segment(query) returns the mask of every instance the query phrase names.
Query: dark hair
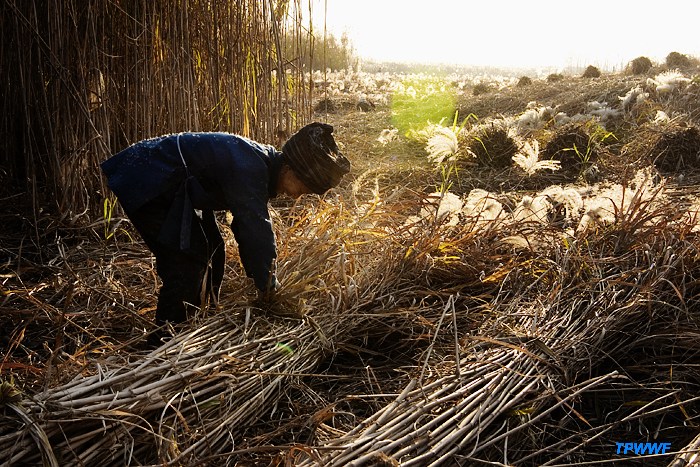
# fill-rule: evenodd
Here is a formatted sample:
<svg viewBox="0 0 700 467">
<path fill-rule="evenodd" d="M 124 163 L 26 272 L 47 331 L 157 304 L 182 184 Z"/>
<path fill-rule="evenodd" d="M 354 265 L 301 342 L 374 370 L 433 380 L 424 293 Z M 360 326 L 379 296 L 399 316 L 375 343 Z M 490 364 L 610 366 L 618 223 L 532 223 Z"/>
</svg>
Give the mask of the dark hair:
<svg viewBox="0 0 700 467">
<path fill-rule="evenodd" d="M 296 133 L 284 144 L 282 151 L 284 160 L 304 183 L 315 193 L 320 194 L 337 185 L 345 174 L 349 173 L 351 166 L 347 158 L 340 152 L 332 134 L 334 128 L 328 124 L 315 122 L 305 126 Z"/>
</svg>

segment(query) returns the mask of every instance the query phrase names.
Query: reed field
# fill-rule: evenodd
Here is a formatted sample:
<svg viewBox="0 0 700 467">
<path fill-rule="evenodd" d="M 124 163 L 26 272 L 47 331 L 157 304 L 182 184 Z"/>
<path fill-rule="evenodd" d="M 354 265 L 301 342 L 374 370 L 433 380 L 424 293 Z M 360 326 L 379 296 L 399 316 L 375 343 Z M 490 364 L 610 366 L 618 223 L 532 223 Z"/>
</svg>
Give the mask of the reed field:
<svg viewBox="0 0 700 467">
<path fill-rule="evenodd" d="M 6 158 L 2 176 L 15 181 L 24 169 L 28 185 L 6 195 L 0 217 L 0 308 L 0 464 L 65 466 L 180 465 L 418 466 L 439 465 L 603 465 L 686 466 L 700 463 L 700 85 L 697 67 L 670 68 L 660 64 L 644 72 L 531 78 L 479 75 L 296 71 L 285 75 L 300 87 L 240 77 L 247 87 L 196 77 L 224 65 L 240 71 L 232 55 L 203 54 L 201 67 L 188 70 L 202 95 L 196 99 L 170 77 L 158 60 L 141 62 L 136 72 L 162 76 L 165 107 L 181 101 L 183 112 L 166 110 L 139 85 L 136 99 L 129 84 L 109 88 L 125 93 L 91 111 L 94 127 L 66 128 L 67 120 L 55 112 L 40 120 L 75 138 L 75 151 L 22 137 L 48 163 L 42 168 Z M 270 202 L 278 249 L 277 270 L 286 309 L 273 313 L 260 304 L 240 264 L 235 241 L 222 212 L 220 226 L 227 243 L 227 272 L 218 306 L 200 310 L 160 348 L 148 349 L 145 338 L 152 329 L 159 284 L 152 255 L 102 184 L 96 165 L 120 145 L 94 136 L 98 128 L 124 143 L 150 131 L 229 129 L 278 145 L 278 125 L 289 131 L 311 120 L 327 121 L 354 168 L 338 187 L 325 194 Z M 619 454 L 617 443 L 671 443 L 667 453 Z M 10 2 L 4 20 L 32 24 L 28 11 Z M 119 126 L 115 101 L 143 112 Z M 52 204 L 31 191 L 48 180 L 56 185 Z M 206 38 L 206 31 L 174 28 L 183 34 Z M 257 26 L 263 35 L 273 30 L 263 19 Z M 2 128 L 17 130 L 4 116 Z"/>
</svg>

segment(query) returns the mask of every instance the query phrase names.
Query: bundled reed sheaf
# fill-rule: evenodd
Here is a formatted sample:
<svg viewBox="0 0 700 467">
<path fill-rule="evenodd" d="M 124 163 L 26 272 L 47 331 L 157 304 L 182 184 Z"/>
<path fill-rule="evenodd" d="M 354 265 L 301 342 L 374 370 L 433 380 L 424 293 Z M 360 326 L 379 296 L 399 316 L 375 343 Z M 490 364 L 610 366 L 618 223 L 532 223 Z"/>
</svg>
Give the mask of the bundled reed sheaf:
<svg viewBox="0 0 700 467">
<path fill-rule="evenodd" d="M 3 108 L 0 123 L 5 145 L 0 158 L 3 196 L 24 193 L 17 201 L 33 200 L 25 215 L 49 208 L 70 225 L 98 212 L 108 194 L 101 180 L 98 164 L 108 156 L 141 139 L 179 131 L 229 131 L 278 145 L 277 134 L 288 134 L 306 121 L 311 111 L 309 83 L 298 51 L 311 45 L 300 43 L 298 31 L 306 29 L 300 17 L 288 22 L 290 14 L 303 11 L 305 4 L 302 0 L 263 1 L 163 2 L 146 0 L 131 2 L 104 0 L 88 3 L 72 0 L 47 2 L 10 0 L 0 5 L 2 90 Z"/>
<path fill-rule="evenodd" d="M 409 190 L 368 191 L 366 186 L 340 197 L 280 208 L 277 237 L 280 244 L 279 276 L 285 285 L 282 293 L 300 311 L 301 318 L 275 317 L 245 302 L 245 284 L 237 271 L 232 269 L 219 311 L 205 315 L 158 350 L 129 353 L 115 349 L 82 365 L 78 356 L 56 358 L 57 372 L 74 375 L 31 395 L 14 393 L 3 401 L 6 416 L 0 424 L 0 460 L 11 463 L 61 465 L 184 465 L 266 462 L 311 465 L 467 465 L 480 462 L 525 465 L 569 464 L 616 459 L 615 443 L 633 436 L 672 442 L 674 453 L 645 460 L 667 466 L 675 453 L 693 449 L 699 397 L 694 389 L 698 381 L 697 265 L 698 247 L 694 221 L 662 203 L 653 205 L 635 196 L 614 224 L 565 239 L 549 232 L 553 227 L 514 224 L 507 228 L 554 239 L 536 254 L 503 244 L 501 229 L 479 230 L 425 212 L 420 229 L 406 226 L 400 213 L 414 194 Z M 112 298 L 106 297 L 103 313 L 109 313 Z"/>
</svg>

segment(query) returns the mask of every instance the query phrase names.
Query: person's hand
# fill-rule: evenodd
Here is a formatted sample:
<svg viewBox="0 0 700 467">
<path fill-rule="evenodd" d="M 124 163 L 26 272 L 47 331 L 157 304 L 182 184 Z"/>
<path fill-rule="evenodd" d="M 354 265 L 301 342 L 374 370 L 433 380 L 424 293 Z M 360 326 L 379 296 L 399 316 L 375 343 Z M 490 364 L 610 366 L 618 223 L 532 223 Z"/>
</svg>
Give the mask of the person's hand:
<svg viewBox="0 0 700 467">
<path fill-rule="evenodd" d="M 266 293 L 258 295 L 260 296 L 254 301 L 254 306 L 263 310 L 270 315 L 294 318 L 302 318 L 303 315 L 300 307 L 297 301 L 290 298 L 279 292 L 269 291 Z"/>
</svg>

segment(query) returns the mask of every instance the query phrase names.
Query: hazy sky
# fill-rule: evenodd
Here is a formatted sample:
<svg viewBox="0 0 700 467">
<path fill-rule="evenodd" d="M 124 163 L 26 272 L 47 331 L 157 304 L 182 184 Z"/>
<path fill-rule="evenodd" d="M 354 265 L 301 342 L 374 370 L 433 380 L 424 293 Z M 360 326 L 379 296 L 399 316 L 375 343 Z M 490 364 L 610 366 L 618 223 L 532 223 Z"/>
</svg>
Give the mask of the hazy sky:
<svg viewBox="0 0 700 467">
<path fill-rule="evenodd" d="M 700 15 L 700 0 L 660 0 L 652 2 L 647 0 L 481 0 L 313 0 L 314 29 L 323 31 L 324 6 L 327 5 L 326 28 L 337 36 L 346 31 L 360 56 L 376 60 L 526 67 L 557 67 L 593 64 L 603 68 L 623 65 L 642 54 L 661 63 L 668 53 L 675 51 L 700 57 L 700 34 L 697 26 Z"/>
</svg>

